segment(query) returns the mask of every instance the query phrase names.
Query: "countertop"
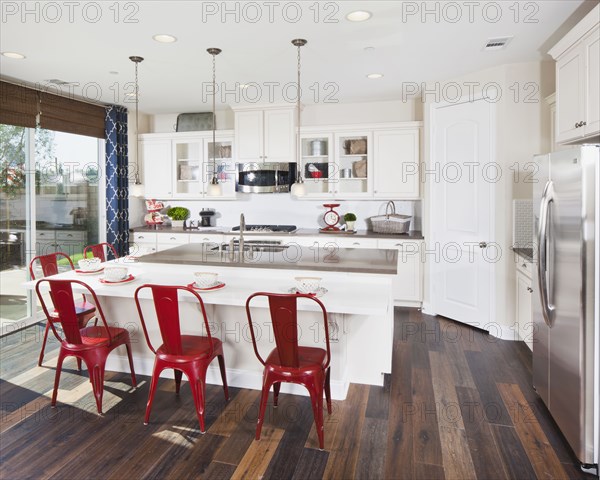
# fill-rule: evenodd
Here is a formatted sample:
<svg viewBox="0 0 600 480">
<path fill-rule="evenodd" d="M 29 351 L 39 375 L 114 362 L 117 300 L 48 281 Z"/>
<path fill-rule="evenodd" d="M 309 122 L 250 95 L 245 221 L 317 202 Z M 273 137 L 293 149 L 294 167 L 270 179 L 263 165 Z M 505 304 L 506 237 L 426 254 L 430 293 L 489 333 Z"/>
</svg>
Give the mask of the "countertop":
<svg viewBox="0 0 600 480">
<path fill-rule="evenodd" d="M 519 247 L 512 247 L 512 250 L 518 255 L 519 255 L 529 262 L 533 262 L 533 248 Z"/>
<path fill-rule="evenodd" d="M 207 248 L 202 244 L 186 244 L 173 248 L 139 257 L 139 263 L 153 263 L 177 265 L 193 265 L 284 270 L 299 270 L 352 273 L 383 274 L 395 275 L 397 271 L 397 251 L 380 249 L 318 248 L 307 248 L 294 245 L 278 253 L 257 251 L 253 253 L 245 252 L 245 261 L 240 263 L 238 253 L 232 258 L 229 253 Z"/>
<path fill-rule="evenodd" d="M 288 236 L 292 238 L 295 236 L 319 236 L 325 238 L 362 238 L 393 239 L 420 240 L 424 239 L 423 235 L 421 231 L 411 231 L 405 234 L 393 235 L 376 233 L 365 230 L 359 230 L 354 234 L 338 233 L 340 234 L 328 234 L 320 233 L 318 228 L 312 229 L 301 228 L 293 233 L 278 232 L 268 233 L 262 233 L 244 232 L 244 237 L 255 236 L 259 237 L 271 235 L 272 236 Z M 170 226 L 137 226 L 129 229 L 133 232 L 181 233 L 196 234 L 202 234 L 206 235 L 217 234 L 221 235 L 225 234 L 234 235 L 239 235 L 239 232 L 232 232 L 230 227 L 216 227 L 200 229 L 194 229 L 174 228 Z"/>
</svg>

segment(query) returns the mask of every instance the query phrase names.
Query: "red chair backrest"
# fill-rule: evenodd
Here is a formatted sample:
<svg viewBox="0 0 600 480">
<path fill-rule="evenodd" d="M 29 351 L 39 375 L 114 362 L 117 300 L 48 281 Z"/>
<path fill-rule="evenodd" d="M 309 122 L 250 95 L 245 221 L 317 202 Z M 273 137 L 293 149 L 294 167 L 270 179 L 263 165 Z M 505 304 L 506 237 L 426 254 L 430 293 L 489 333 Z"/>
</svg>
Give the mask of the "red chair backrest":
<svg viewBox="0 0 600 480">
<path fill-rule="evenodd" d="M 31 278 L 35 281 L 36 277 L 34 272 L 34 268 L 37 262 L 39 262 L 44 277 L 55 275 L 59 273 L 59 264 L 58 266 L 59 257 L 63 257 L 67 259 L 71 270 L 75 269 L 73 263 L 70 257 L 66 254 L 62 252 L 57 252 L 48 254 L 37 256 L 32 259 L 29 265 L 29 270 Z"/>
<path fill-rule="evenodd" d="M 329 365 L 330 355 L 330 348 L 327 315 L 327 313 L 323 303 L 312 295 L 304 294 L 279 294 L 262 292 L 258 292 L 253 294 L 247 299 L 246 308 L 254 350 L 261 363 L 265 363 L 258 351 L 253 326 L 250 309 L 250 304 L 252 299 L 258 297 L 267 297 L 277 350 L 279 355 L 280 365 L 286 367 L 299 367 L 298 348 L 298 332 L 297 309 L 297 302 L 299 298 L 307 298 L 317 303 L 321 308 L 323 315 L 327 357 L 327 365 Z"/>
<path fill-rule="evenodd" d="M 190 288 L 182 286 L 168 286 L 152 284 L 145 284 L 136 289 L 134 296 L 136 304 L 146 340 L 150 349 L 155 353 L 156 352 L 150 341 L 145 321 L 139 299 L 139 294 L 141 290 L 149 288 L 151 291 L 165 353 L 173 355 L 179 355 L 183 353 L 181 338 L 181 330 L 179 308 L 179 291 L 184 291 L 190 293 L 196 297 L 200 305 L 200 309 L 202 314 L 208 338 L 212 340 L 209 326 L 204 304 L 199 294 Z M 210 353 L 212 356 L 212 341 L 210 341 L 211 349 Z"/>
<path fill-rule="evenodd" d="M 102 262 L 106 262 L 107 259 L 105 253 L 104 247 L 106 247 L 108 253 L 112 253 L 114 259 L 118 259 L 118 255 L 114 247 L 108 243 L 105 242 L 93 245 L 86 246 L 83 253 L 84 258 L 87 258 L 87 253 L 91 251 L 93 257 L 100 258 Z"/>
<path fill-rule="evenodd" d="M 80 332 L 79 321 L 76 311 L 72 285 L 75 284 L 83 286 L 93 298 L 97 313 L 104 325 L 107 337 L 111 339 L 110 332 L 101 307 L 94 291 L 86 283 L 76 280 L 54 280 L 49 278 L 45 278 L 38 281 L 36 285 L 36 292 L 41 305 L 48 319 L 50 317 L 50 313 L 42 294 L 41 289 L 41 285 L 47 282 L 50 287 L 50 296 L 64 333 L 65 339 L 61 338 L 54 326 L 53 321 L 49 323 L 57 339 L 62 342 L 66 340 L 67 344 L 80 345 L 82 341 Z"/>
</svg>

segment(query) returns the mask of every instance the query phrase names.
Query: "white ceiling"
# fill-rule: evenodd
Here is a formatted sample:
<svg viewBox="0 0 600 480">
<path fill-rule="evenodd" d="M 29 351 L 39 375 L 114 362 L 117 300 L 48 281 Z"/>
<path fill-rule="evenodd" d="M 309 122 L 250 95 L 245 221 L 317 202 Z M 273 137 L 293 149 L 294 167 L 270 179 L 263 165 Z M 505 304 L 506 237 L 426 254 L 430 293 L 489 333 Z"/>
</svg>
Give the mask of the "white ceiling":
<svg viewBox="0 0 600 480">
<path fill-rule="evenodd" d="M 62 87 L 62 91 L 105 102 L 124 104 L 125 93 L 130 92 L 134 66 L 128 57 L 136 54 L 146 58 L 140 65 L 140 110 L 146 113 L 167 113 L 211 111 L 211 96 L 204 93 L 212 81 L 211 58 L 205 49 L 219 46 L 223 51 L 217 58 L 217 83 L 230 92 L 225 98 L 219 98 L 217 108 L 256 98 L 256 103 L 280 102 L 285 85 L 288 99 L 294 102 L 296 75 L 296 49 L 290 41 L 298 36 L 309 41 L 302 49 L 303 103 L 401 100 L 403 85 L 446 79 L 500 64 L 543 59 L 554 40 L 592 8 L 580 0 L 520 2 L 501 1 L 495 2 L 308 1 L 240 2 L 154 1 L 117 2 L 3 2 L 0 51 L 16 51 L 27 56 L 23 61 L 0 57 L 0 76 L 46 86 L 48 78 L 80 83 L 74 87 Z M 515 36 L 505 50 L 485 53 L 481 48 L 489 38 Z M 373 14 L 370 20 L 359 24 L 345 20 L 346 13 L 358 9 L 368 10 Z M 151 38 L 157 33 L 170 33 L 179 40 L 171 44 L 159 44 Z M 261 88 L 251 87 L 235 96 L 235 83 L 256 82 Z M 366 75 L 375 72 L 385 74 L 380 80 L 367 80 Z M 271 99 L 268 82 L 275 82 Z M 424 6 L 432 12 L 423 18 Z M 224 6 L 231 12 L 223 18 Z M 292 21 L 299 12 L 299 22 Z M 268 16 L 272 7 L 273 21 Z"/>
</svg>

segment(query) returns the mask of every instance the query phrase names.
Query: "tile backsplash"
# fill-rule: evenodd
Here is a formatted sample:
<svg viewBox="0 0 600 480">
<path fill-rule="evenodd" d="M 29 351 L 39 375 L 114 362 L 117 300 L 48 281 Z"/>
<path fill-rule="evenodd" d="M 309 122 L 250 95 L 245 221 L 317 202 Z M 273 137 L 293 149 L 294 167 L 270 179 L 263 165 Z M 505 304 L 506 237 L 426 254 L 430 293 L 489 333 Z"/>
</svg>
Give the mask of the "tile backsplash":
<svg viewBox="0 0 600 480">
<path fill-rule="evenodd" d="M 513 201 L 513 246 L 525 248 L 533 246 L 533 201 L 528 199 L 517 199 Z"/>
</svg>

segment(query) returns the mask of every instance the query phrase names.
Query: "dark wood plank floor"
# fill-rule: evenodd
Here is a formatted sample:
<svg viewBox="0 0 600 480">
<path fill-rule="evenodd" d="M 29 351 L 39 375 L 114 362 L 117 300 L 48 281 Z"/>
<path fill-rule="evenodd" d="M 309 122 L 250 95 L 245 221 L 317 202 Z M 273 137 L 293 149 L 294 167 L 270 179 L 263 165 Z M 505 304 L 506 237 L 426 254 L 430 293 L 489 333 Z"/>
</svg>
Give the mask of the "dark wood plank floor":
<svg viewBox="0 0 600 480">
<path fill-rule="evenodd" d="M 259 391 L 230 388 L 231 400 L 225 403 L 220 386 L 207 386 L 207 434 L 200 434 L 189 389 L 184 383 L 180 397 L 175 396 L 173 381 L 160 381 L 149 426 L 142 423 L 148 390 L 149 377 L 138 376 L 139 389 L 132 391 L 128 374 L 108 373 L 105 385 L 104 416 L 98 416 L 86 373 L 76 372 L 74 359 L 65 362 L 57 409 L 49 408 L 57 351 L 56 340 L 49 344 L 44 368 L 36 365 L 43 327 L 37 325 L 0 339 L 0 479 L 78 479 L 195 478 L 218 479 L 243 478 L 304 479 L 314 478 L 415 479 L 592 479 L 578 470 L 574 456 L 531 386 L 531 354 L 523 343 L 498 340 L 482 332 L 439 317 L 428 317 L 413 309 L 396 309 L 392 374 L 384 387 L 352 385 L 346 400 L 335 402 L 332 416 L 325 415 L 325 451 L 319 451 L 309 398 L 282 394 L 279 408 L 268 407 L 260 443 L 253 440 L 259 400 Z"/>
</svg>

